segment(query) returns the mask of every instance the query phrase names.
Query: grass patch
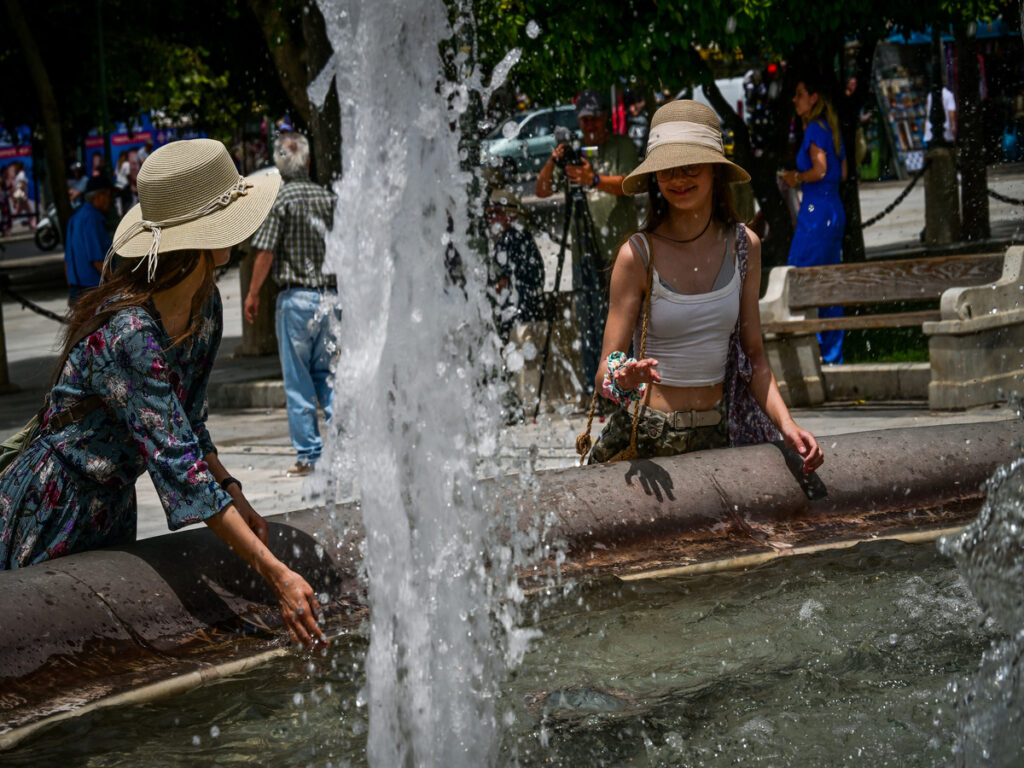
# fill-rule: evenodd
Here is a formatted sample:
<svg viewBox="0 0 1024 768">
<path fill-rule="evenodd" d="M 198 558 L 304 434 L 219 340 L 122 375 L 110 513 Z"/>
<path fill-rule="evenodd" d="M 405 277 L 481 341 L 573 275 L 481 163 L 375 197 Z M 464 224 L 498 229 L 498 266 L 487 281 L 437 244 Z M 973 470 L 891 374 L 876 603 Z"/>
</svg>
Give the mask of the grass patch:
<svg viewBox="0 0 1024 768">
<path fill-rule="evenodd" d="M 876 363 L 925 362 L 929 361 L 928 343 L 927 338 L 919 326 L 918 327 L 893 328 L 847 331 L 844 338 L 843 350 L 845 363 Z"/>
<path fill-rule="evenodd" d="M 884 328 L 865 330 L 848 330 L 844 338 L 844 363 L 884 363 L 925 362 L 929 361 L 928 340 L 920 326 L 898 328 Z M 848 309 L 847 313 L 853 315 L 866 315 L 939 309 L 939 301 L 924 302 L 901 302 Z"/>
</svg>

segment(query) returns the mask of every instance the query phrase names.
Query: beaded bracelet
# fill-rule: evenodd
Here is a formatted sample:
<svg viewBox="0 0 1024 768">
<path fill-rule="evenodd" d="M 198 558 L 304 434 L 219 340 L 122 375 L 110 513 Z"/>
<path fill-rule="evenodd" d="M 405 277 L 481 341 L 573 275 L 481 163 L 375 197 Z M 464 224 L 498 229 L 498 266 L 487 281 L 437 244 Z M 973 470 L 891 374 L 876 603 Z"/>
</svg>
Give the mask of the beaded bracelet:
<svg viewBox="0 0 1024 768">
<path fill-rule="evenodd" d="M 613 374 L 629 362 L 636 362 L 634 358 L 627 358 L 622 351 L 613 351 L 607 358 L 607 368 L 603 381 L 602 390 L 608 398 L 622 405 L 628 405 L 643 398 L 648 384 L 644 383 L 635 388 L 627 390 L 620 389 Z"/>
</svg>

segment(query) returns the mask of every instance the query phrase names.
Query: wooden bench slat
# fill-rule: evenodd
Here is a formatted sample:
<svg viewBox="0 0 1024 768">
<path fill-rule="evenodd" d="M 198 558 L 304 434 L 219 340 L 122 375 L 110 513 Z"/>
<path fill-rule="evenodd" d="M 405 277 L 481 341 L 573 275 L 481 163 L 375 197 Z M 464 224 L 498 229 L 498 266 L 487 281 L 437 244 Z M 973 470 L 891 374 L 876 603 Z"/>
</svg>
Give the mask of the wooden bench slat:
<svg viewBox="0 0 1024 768">
<path fill-rule="evenodd" d="M 789 306 L 794 310 L 833 305 L 848 306 L 878 304 L 901 301 L 937 300 L 945 290 L 952 286 L 967 286 L 978 285 L 998 280 L 1002 273 L 1003 257 L 999 254 L 937 257 L 799 268 L 790 273 Z"/>
<path fill-rule="evenodd" d="M 783 335 L 816 333 L 833 330 L 859 330 L 881 328 L 918 326 L 927 321 L 937 321 L 942 318 L 939 309 L 906 313 L 853 316 L 848 316 L 833 318 L 820 318 L 796 321 L 764 323 L 762 327 L 763 333 Z"/>
</svg>

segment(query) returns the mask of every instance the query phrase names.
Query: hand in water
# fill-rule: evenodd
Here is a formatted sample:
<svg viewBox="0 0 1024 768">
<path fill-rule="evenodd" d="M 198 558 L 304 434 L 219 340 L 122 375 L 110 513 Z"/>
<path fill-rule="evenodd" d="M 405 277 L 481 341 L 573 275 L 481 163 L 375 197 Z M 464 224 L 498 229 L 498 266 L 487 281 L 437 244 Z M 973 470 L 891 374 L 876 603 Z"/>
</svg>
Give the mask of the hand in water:
<svg viewBox="0 0 1024 768">
<path fill-rule="evenodd" d="M 285 625 L 293 642 L 301 645 L 307 649 L 311 649 L 320 642 L 326 647 L 330 643 L 318 625 L 319 605 L 309 584 L 300 575 L 286 568 L 272 585 L 277 596 Z"/>
</svg>

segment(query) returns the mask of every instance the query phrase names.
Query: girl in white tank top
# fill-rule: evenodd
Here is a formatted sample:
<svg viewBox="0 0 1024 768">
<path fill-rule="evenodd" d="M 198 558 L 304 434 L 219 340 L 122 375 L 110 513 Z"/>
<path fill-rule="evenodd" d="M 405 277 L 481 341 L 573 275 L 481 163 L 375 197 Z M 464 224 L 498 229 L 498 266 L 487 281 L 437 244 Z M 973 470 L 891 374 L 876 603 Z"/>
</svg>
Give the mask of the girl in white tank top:
<svg viewBox="0 0 1024 768">
<path fill-rule="evenodd" d="M 641 403 L 637 447 L 641 456 L 654 456 L 782 438 L 804 458 L 804 472 L 814 471 L 824 460 L 814 436 L 796 425 L 781 397 L 764 353 L 758 311 L 761 242 L 744 226 L 735 222 L 730 182 L 750 180 L 747 173 L 724 157 L 718 119 L 712 110 L 696 102 L 678 101 L 662 106 L 654 116 L 645 160 L 622 183 L 625 194 L 650 193 L 650 209 L 643 230 L 621 246 L 612 272 L 609 309 L 595 390 L 619 405 L 593 449 L 591 461 L 607 461 L 628 445 L 633 421 L 631 404 Z M 645 310 L 648 281 L 652 285 L 649 310 Z M 646 354 L 639 361 L 626 355 L 639 355 L 642 346 Z"/>
</svg>

